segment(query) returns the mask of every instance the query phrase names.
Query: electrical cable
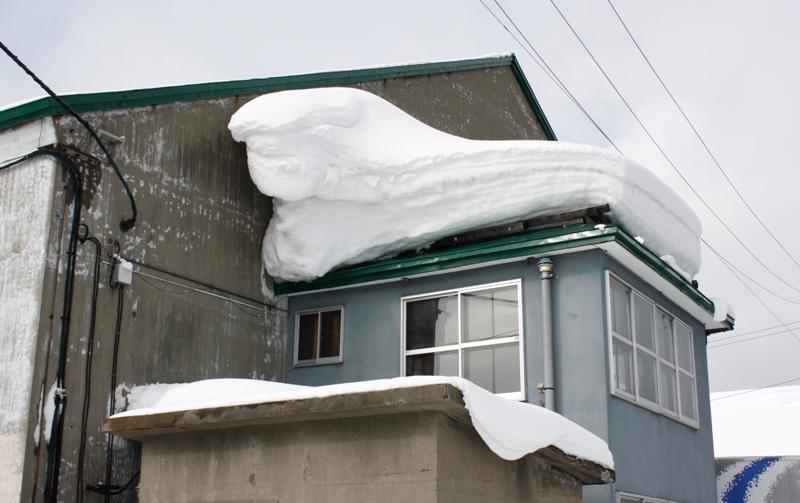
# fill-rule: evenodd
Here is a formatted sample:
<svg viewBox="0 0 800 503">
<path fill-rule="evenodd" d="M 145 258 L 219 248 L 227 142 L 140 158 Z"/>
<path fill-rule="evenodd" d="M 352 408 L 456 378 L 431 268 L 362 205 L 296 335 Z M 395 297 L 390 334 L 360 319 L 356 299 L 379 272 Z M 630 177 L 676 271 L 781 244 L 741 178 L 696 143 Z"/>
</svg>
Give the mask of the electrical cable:
<svg viewBox="0 0 800 503">
<path fill-rule="evenodd" d="M 84 119 L 69 105 L 53 91 L 37 76 L 6 46 L 0 40 L 0 48 L 63 108 L 79 122 L 89 133 L 106 156 L 109 162 L 123 186 L 128 197 L 131 206 L 132 214 L 131 219 L 123 219 L 119 224 L 121 231 L 126 232 L 135 226 L 138 214 L 134 199 L 130 189 L 108 150 L 97 134 L 88 122 Z"/>
<path fill-rule="evenodd" d="M 639 125 L 667 162 L 708 210 L 712 213 L 723 226 L 755 260 L 760 264 L 777 279 L 799 293 L 800 290 L 789 283 L 771 269 L 759 258 L 750 249 L 711 207 L 693 186 L 685 177 L 658 143 L 624 97 L 583 41 L 561 11 L 556 5 L 554 0 L 550 0 L 550 2 L 575 36 L 602 74 Z"/>
<path fill-rule="evenodd" d="M 775 318 L 783 327 L 789 331 L 798 342 L 800 342 L 800 338 L 790 329 L 764 301 L 751 289 L 749 285 L 742 280 L 734 271 L 726 261 L 722 260 L 720 256 L 716 252 L 713 248 L 709 247 L 711 250 L 722 262 L 731 272 L 756 298 Z M 708 246 L 707 242 L 705 246 Z"/>
<path fill-rule="evenodd" d="M 726 259 L 718 252 L 712 247 L 701 237 L 701 242 L 707 246 L 719 259 L 742 276 L 746 278 L 759 287 L 778 298 L 792 304 L 800 305 L 800 302 L 792 300 L 782 296 L 759 283 L 739 269 L 733 265 L 730 261 Z"/>
<path fill-rule="evenodd" d="M 121 324 L 124 294 L 124 285 L 119 285 L 117 292 L 118 298 L 116 320 L 112 358 L 111 378 L 109 402 L 109 417 L 115 414 L 115 403 L 118 354 L 121 329 Z M 107 454 L 106 458 L 105 487 L 109 487 L 111 483 L 113 458 L 113 434 L 107 432 Z M 110 494 L 106 493 L 105 501 L 108 502 Z"/>
<path fill-rule="evenodd" d="M 781 324 L 776 326 L 759 329 L 748 332 L 740 333 L 721 338 L 714 341 L 714 343 L 719 342 L 726 341 L 732 339 L 741 337 L 779 328 L 784 328 Z M 800 321 L 786 323 L 786 325 L 794 325 L 800 323 Z M 775 333 L 785 333 L 786 330 Z M 716 333 L 711 335 L 717 335 Z"/>
<path fill-rule="evenodd" d="M 695 127 L 666 85 L 645 54 L 610 0 L 607 0 L 611 8 L 643 58 L 661 85 L 692 130 L 720 172 L 748 210 L 790 259 L 800 268 L 800 263 L 795 259 L 755 212 L 729 177 Z"/>
<path fill-rule="evenodd" d="M 528 50 L 511 31 L 482 0 L 479 0 L 483 6 L 529 56 L 570 100 L 597 129 L 621 156 L 621 151 L 594 120 L 577 100 L 569 91 L 549 66 L 524 35 L 496 0 L 494 1 L 523 38 L 529 44 L 531 50 Z M 537 57 L 542 60 L 540 62 Z"/>
<path fill-rule="evenodd" d="M 67 168 L 69 178 L 72 182 L 73 194 L 73 206 L 71 226 L 67 251 L 67 263 L 66 267 L 59 350 L 54 392 L 55 410 L 54 419 L 52 424 L 50 441 L 47 446 L 48 455 L 45 486 L 45 501 L 52 501 L 57 500 L 65 410 L 67 402 L 65 380 L 68 344 L 70 332 L 75 273 L 75 265 L 77 244 L 79 231 L 82 196 L 82 181 L 76 165 L 69 155 L 47 148 L 42 148 L 26 156 L 30 158 L 41 156 L 50 156 L 56 159 Z"/>
<path fill-rule="evenodd" d="M 94 275 L 93 284 L 89 331 L 86 350 L 84 389 L 84 397 L 82 413 L 77 468 L 76 503 L 83 503 L 83 470 L 91 388 L 91 377 L 98 296 L 100 276 L 100 267 L 101 245 L 98 239 L 91 235 L 87 224 L 80 224 L 78 237 L 81 243 L 92 242 L 95 246 Z"/>
<path fill-rule="evenodd" d="M 103 495 L 107 497 L 121 494 L 130 487 L 133 482 L 140 476 L 142 470 L 138 470 L 126 484 L 120 487 L 116 486 L 91 486 L 87 485 L 85 489 L 91 492 L 97 493 Z"/>
<path fill-rule="evenodd" d="M 789 329 L 778 332 L 776 332 L 754 337 L 746 339 L 729 342 L 721 343 L 723 344 L 711 345 L 707 346 L 707 349 L 714 349 L 722 347 L 751 341 L 782 334 L 789 332 Z"/>
<path fill-rule="evenodd" d="M 729 395 L 711 399 L 710 401 L 716 401 L 725 399 L 762 390 L 775 387 L 794 382 L 800 381 L 800 377 L 796 378 L 785 381 L 778 383 L 776 383 L 758 388 L 743 391 Z"/>
</svg>

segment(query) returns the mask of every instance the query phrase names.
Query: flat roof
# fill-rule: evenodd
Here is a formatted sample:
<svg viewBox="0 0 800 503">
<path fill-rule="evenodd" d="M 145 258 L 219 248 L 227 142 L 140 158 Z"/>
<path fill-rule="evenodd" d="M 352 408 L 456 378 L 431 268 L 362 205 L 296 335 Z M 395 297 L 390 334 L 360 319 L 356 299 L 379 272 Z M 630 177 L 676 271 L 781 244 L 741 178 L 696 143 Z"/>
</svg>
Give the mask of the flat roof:
<svg viewBox="0 0 800 503">
<path fill-rule="evenodd" d="M 511 67 L 526 97 L 549 140 L 557 140 L 514 54 L 444 62 L 421 63 L 309 74 L 234 81 L 195 84 L 136 90 L 64 95 L 60 97 L 78 113 L 84 112 L 119 109 L 239 95 L 262 94 L 286 90 L 326 87 L 389 79 L 500 67 Z M 68 114 L 52 97 L 44 97 L 0 111 L 0 130 L 8 128 L 44 117 Z"/>
<path fill-rule="evenodd" d="M 601 249 L 660 290 L 667 297 L 706 325 L 707 333 L 731 330 L 735 321 L 730 315 L 722 322 L 714 321 L 715 306 L 713 302 L 659 257 L 616 224 L 584 224 L 523 234 L 455 248 L 440 250 L 413 256 L 370 262 L 341 269 L 309 282 L 288 282 L 275 284 L 275 293 L 279 295 L 294 295 L 395 281 L 410 277 L 437 274 L 542 256 L 576 252 L 588 249 Z"/>
</svg>

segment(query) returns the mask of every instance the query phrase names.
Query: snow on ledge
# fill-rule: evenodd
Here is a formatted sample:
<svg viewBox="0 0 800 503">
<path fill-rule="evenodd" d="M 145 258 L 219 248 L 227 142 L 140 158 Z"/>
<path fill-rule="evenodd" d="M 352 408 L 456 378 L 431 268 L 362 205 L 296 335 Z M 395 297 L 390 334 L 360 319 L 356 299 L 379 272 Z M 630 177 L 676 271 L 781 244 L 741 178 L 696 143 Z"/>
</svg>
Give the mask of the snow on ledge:
<svg viewBox="0 0 800 503">
<path fill-rule="evenodd" d="M 526 403 L 511 401 L 497 396 L 464 379 L 453 377 L 417 376 L 315 387 L 310 387 L 271 382 L 240 379 L 225 379 L 209 380 L 186 384 L 162 384 L 134 387 L 128 396 L 129 404 L 128 411 L 113 416 L 114 418 L 208 408 L 326 397 L 345 394 L 387 390 L 436 384 L 451 384 L 461 390 L 474 427 L 491 450 L 503 459 L 514 460 L 551 445 L 568 454 L 592 461 L 610 469 L 614 467 L 613 457 L 606 443 L 598 437 L 560 415 L 546 409 Z"/>
<path fill-rule="evenodd" d="M 260 191 L 274 198 L 274 213 L 265 236 L 262 255 L 266 269 L 277 281 L 304 281 L 320 277 L 336 267 L 386 257 L 405 250 L 422 248 L 441 238 L 479 228 L 606 204 L 610 204 L 610 217 L 634 235 L 641 236 L 658 256 L 673 256 L 676 264 L 692 278 L 700 270 L 700 221 L 685 202 L 654 175 L 636 163 L 609 151 L 590 146 L 548 141 L 476 141 L 453 136 L 427 126 L 386 101 L 365 91 L 343 87 L 276 92 L 252 100 L 233 115 L 229 127 L 235 140 L 246 142 L 250 174 Z"/>
</svg>

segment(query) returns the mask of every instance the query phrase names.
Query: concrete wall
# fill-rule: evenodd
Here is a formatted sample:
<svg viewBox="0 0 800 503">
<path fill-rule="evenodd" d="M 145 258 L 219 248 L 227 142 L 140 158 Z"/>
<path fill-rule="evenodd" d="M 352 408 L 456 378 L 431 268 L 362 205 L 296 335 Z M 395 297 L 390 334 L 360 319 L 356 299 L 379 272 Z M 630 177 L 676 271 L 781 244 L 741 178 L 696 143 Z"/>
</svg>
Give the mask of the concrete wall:
<svg viewBox="0 0 800 503">
<path fill-rule="evenodd" d="M 144 440 L 141 501 L 145 503 L 167 501 L 182 502 L 299 501 L 362 502 L 480 502 L 487 501 L 577 503 L 581 502 L 581 484 L 572 476 L 533 456 L 514 462 L 506 461 L 493 454 L 473 429 L 438 412 L 421 412 L 311 421 L 297 421 L 279 424 L 167 435 Z"/>
<path fill-rule="evenodd" d="M 29 406 L 32 393 L 39 394 L 39 387 L 33 388 L 32 377 L 40 310 L 47 301 L 43 296 L 42 286 L 45 270 L 46 240 L 51 221 L 55 218 L 51 210 L 53 187 L 58 166 L 50 159 L 38 158 L 19 165 L 0 171 L 0 249 L 0 501 L 9 502 L 20 500 L 29 424 L 36 425 L 39 419 Z M 30 147 L 36 148 L 40 139 L 47 141 L 47 134 L 42 138 L 42 129 L 52 131 L 52 122 L 37 121 L 29 127 L 20 127 L 0 134 L 0 144 L 8 147 L 0 152 L 0 162 L 27 152 Z"/>
<path fill-rule="evenodd" d="M 102 260 L 107 264 L 113 251 L 137 263 L 133 283 L 123 290 L 116 379 L 117 386 L 162 382 L 182 382 L 221 377 L 283 379 L 283 312 L 266 307 L 259 246 L 271 214 L 270 200 L 258 192 L 249 177 L 244 146 L 232 141 L 226 127 L 230 116 L 244 101 L 229 99 L 84 114 L 94 126 L 126 139 L 116 147 L 115 158 L 135 196 L 139 212 L 137 226 L 126 234 L 119 231 L 119 221 L 132 215 L 121 184 L 107 164 L 80 164 L 84 185 L 82 220 L 102 244 Z M 85 384 L 92 301 L 94 246 L 89 242 L 78 246 L 77 268 L 65 380 L 67 401 L 58 490 L 59 501 L 75 501 L 79 487 L 105 482 L 106 438 L 100 431 L 101 420 L 108 415 L 118 298 L 108 285 L 109 266 L 101 265 L 90 387 Z M 41 308 L 30 411 L 39 409 L 39 391 L 51 389 L 59 359 L 60 317 L 66 279 L 64 267 L 71 217 L 69 208 L 74 195 L 65 185 L 64 168 L 58 168 L 52 205 L 66 205 L 65 217 L 51 227 L 47 241 L 47 266 L 42 284 L 46 303 Z M 45 496 L 49 454 L 47 445 L 36 446 L 31 440 L 36 421 L 28 425 L 22 499 L 41 501 Z M 138 445 L 122 439 L 114 440 L 112 483 L 122 485 L 138 470 Z M 72 118 L 58 117 L 55 122 L 58 142 L 88 153 L 95 150 L 86 133 Z M 83 406 L 88 391 L 89 399 L 82 482 L 77 480 Z M 86 492 L 84 501 L 98 501 L 103 497 Z"/>
<path fill-rule="evenodd" d="M 125 139 L 115 147 L 115 159 L 135 195 L 139 216 L 136 227 L 127 233 L 119 231 L 119 221 L 132 215 L 128 201 L 111 167 L 101 161 L 79 164 L 84 183 L 82 220 L 103 245 L 102 258 L 106 264 L 114 251 L 136 263 L 133 284 L 123 291 L 116 384 L 132 385 L 159 382 L 181 382 L 224 377 L 284 380 L 284 312 L 266 307 L 271 278 L 261 269 L 261 240 L 271 215 L 271 201 L 257 191 L 248 174 L 245 146 L 232 141 L 227 125 L 231 115 L 255 95 L 244 95 L 82 114 L 93 126 Z M 102 265 L 90 388 L 86 386 L 87 343 L 91 322 L 94 248 L 89 242 L 79 246 L 66 378 L 67 403 L 58 498 L 65 501 L 75 500 L 79 486 L 105 481 L 106 439 L 99 431 L 101 419 L 108 414 L 118 295 L 107 285 L 108 265 Z M 379 94 L 424 122 L 445 131 L 475 139 L 546 139 L 510 68 L 497 68 L 377 81 L 355 85 Z M 53 385 L 57 365 L 66 250 L 70 220 L 69 215 L 42 229 L 46 243 L 37 248 L 46 254 L 46 266 L 36 288 L 41 290 L 36 345 L 27 409 L 27 418 L 38 417 L 40 395 Z M 26 425 L 22 499 L 40 501 L 44 497 L 48 451 L 32 441 L 36 420 Z M 70 116 L 55 117 L 55 141 L 79 151 L 103 157 L 84 130 Z M 119 438 L 115 443 L 112 483 L 123 484 L 138 468 L 138 446 Z M 63 215 L 74 197 L 61 167 L 49 181 L 53 195 L 44 214 L 51 215 L 57 208 Z M 83 402 L 88 389 L 89 399 L 83 481 L 77 481 Z M 101 496 L 86 493 L 84 501 L 98 501 Z"/>
<path fill-rule="evenodd" d="M 614 502 L 614 491 L 623 491 L 683 502 L 712 501 L 714 488 L 713 441 L 712 437 L 704 330 L 703 326 L 604 253 L 594 250 L 550 257 L 556 265 L 552 282 L 556 410 L 608 442 L 615 457 L 617 476 L 616 484 L 584 488 L 586 502 Z M 295 296 L 289 299 L 289 340 L 287 344 L 287 382 L 316 385 L 399 376 L 402 351 L 400 331 L 401 297 L 522 278 L 527 402 L 538 404 L 540 400 L 536 385 L 543 380 L 541 305 L 541 285 L 535 259 L 529 264 L 523 261 L 378 285 Z M 692 327 L 694 335 L 700 426 L 698 430 L 611 395 L 606 310 L 606 286 L 605 273 L 608 269 Z M 295 311 L 334 305 L 345 305 L 344 360 L 342 364 L 291 369 Z"/>
</svg>

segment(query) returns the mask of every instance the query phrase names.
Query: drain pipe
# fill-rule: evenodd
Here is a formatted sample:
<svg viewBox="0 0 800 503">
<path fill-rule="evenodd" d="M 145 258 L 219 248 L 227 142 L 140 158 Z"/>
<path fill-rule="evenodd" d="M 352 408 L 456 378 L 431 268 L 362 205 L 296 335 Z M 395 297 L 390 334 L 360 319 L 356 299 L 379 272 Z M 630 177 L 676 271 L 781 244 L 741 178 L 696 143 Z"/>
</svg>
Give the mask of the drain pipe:
<svg viewBox="0 0 800 503">
<path fill-rule="evenodd" d="M 555 411 L 554 394 L 553 346 L 552 313 L 551 286 L 550 281 L 553 276 L 553 272 L 554 263 L 548 258 L 542 258 L 537 265 L 539 270 L 542 287 L 542 311 L 543 333 L 544 373 L 544 383 L 540 386 L 540 390 L 544 395 L 544 405 L 546 409 Z"/>
</svg>

